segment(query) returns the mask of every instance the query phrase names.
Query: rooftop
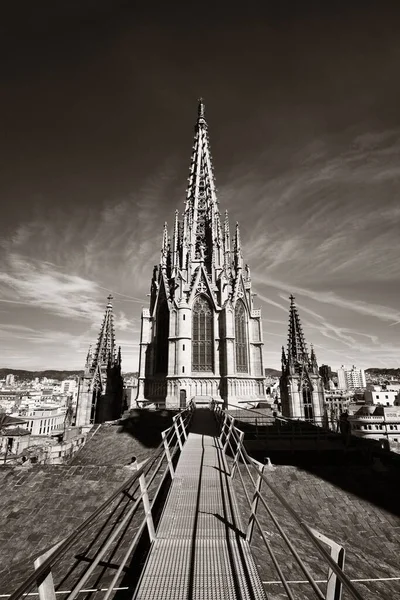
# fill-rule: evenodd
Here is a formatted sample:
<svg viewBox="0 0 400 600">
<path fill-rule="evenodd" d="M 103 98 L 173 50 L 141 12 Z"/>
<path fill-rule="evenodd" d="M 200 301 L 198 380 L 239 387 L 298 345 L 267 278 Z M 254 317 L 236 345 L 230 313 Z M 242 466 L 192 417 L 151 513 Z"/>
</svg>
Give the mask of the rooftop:
<svg viewBox="0 0 400 600">
<path fill-rule="evenodd" d="M 35 558 L 82 523 L 132 473 L 127 467 L 134 455 L 140 461 L 151 455 L 160 440 L 159 432 L 169 426 L 171 414 L 166 411 L 135 411 L 122 425 L 106 424 L 93 428 L 84 447 L 68 464 L 15 467 L 0 466 L 0 484 L 2 491 L 0 499 L 0 591 L 10 593 L 30 572 Z M 400 571 L 397 558 L 400 541 L 400 503 L 399 468 L 394 464 L 374 460 L 352 465 L 350 457 L 340 464 L 316 464 L 311 459 L 300 467 L 292 464 L 283 464 L 268 472 L 268 477 L 306 522 L 346 547 L 346 571 L 352 579 L 388 579 L 384 581 L 362 583 L 364 597 L 386 600 L 400 595 Z M 311 549 L 299 540 L 297 531 L 274 503 L 274 511 L 281 522 L 285 522 L 300 551 L 318 576 L 319 564 Z M 256 561 L 263 581 L 277 580 L 275 573 L 270 567 L 269 560 L 255 533 L 252 544 Z M 293 578 L 304 579 L 287 559 L 284 548 L 277 546 L 277 554 L 293 572 Z M 275 584 L 267 583 L 265 587 L 271 598 L 278 598 L 282 589 Z M 276 540 L 271 522 L 262 522 L 271 543 Z M 238 497 L 245 507 L 244 497 L 238 488 Z"/>
</svg>

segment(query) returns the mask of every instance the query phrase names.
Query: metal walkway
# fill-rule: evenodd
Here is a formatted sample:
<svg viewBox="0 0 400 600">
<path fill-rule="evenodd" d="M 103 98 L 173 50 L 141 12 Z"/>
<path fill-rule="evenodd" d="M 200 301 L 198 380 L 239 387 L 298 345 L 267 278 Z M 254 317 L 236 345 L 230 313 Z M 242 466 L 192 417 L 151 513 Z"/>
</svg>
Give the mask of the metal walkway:
<svg viewBox="0 0 400 600">
<path fill-rule="evenodd" d="M 138 586 L 133 600 L 212 600 L 265 600 L 266 596 L 252 557 L 249 544 L 245 541 L 237 505 L 213 414 L 209 409 L 196 409 L 191 430 L 182 451 L 164 510 Z"/>
</svg>

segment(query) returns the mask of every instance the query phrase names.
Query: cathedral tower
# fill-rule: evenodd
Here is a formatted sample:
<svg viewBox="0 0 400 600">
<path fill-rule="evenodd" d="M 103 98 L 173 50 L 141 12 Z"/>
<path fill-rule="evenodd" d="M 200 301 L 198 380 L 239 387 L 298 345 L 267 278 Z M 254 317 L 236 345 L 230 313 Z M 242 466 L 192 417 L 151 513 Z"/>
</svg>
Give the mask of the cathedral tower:
<svg viewBox="0 0 400 600">
<path fill-rule="evenodd" d="M 303 332 L 294 296 L 290 295 L 288 346 L 286 355 L 284 347 L 282 347 L 282 374 L 280 380 L 280 386 L 282 409 L 283 416 L 304 420 L 321 424 L 324 408 L 324 388 L 322 379 L 320 376 L 314 350 L 311 346 L 311 353 L 309 357 Z"/>
<path fill-rule="evenodd" d="M 114 325 L 112 305 L 112 296 L 110 294 L 94 354 L 89 347 L 84 373 L 80 378 L 79 382 L 77 408 L 75 422 L 77 426 L 85 426 L 117 419 L 121 416 L 123 405 L 123 379 L 121 373 L 121 356 L 120 347 L 116 353 Z"/>
<path fill-rule="evenodd" d="M 142 311 L 139 372 L 138 401 L 148 401 L 169 407 L 184 406 L 192 397 L 210 397 L 233 404 L 255 402 L 265 397 L 263 373 L 261 311 L 253 307 L 253 298 L 249 266 L 244 264 L 238 223 L 232 240 L 227 212 L 221 219 L 216 192 L 204 105 L 201 99 L 199 103 L 184 212 L 175 211 L 172 240 L 169 236 L 167 224 L 164 225 L 160 261 L 154 268 L 150 292 L 150 306 Z"/>
</svg>

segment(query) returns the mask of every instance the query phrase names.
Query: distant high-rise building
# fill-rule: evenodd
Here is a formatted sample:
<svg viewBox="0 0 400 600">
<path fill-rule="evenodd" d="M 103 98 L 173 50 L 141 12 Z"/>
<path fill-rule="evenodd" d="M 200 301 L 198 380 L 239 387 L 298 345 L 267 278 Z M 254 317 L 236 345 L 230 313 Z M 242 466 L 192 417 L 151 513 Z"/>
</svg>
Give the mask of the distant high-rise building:
<svg viewBox="0 0 400 600">
<path fill-rule="evenodd" d="M 346 372 L 344 366 L 343 366 L 337 370 L 338 385 L 338 389 L 345 390 L 347 389 L 347 385 Z"/>
<path fill-rule="evenodd" d="M 323 382 L 318 370 L 318 365 L 313 347 L 309 357 L 294 297 L 290 296 L 290 302 L 288 344 L 287 353 L 282 346 L 282 374 L 280 380 L 280 391 L 283 416 L 305 420 L 321 424 L 324 412 L 324 391 Z"/>
<path fill-rule="evenodd" d="M 11 386 L 14 385 L 15 381 L 15 377 L 14 374 L 9 374 L 6 376 L 5 383 L 7 386 Z"/>
<path fill-rule="evenodd" d="M 60 390 L 62 394 L 72 394 L 75 390 L 77 386 L 77 383 L 75 379 L 69 379 L 62 381 L 60 386 Z"/>
<path fill-rule="evenodd" d="M 363 369 L 358 369 L 353 365 L 351 369 L 347 369 L 344 365 L 338 370 L 338 389 L 346 389 L 353 390 L 359 388 L 366 388 L 366 382 L 365 373 Z"/>
<path fill-rule="evenodd" d="M 121 416 L 123 408 L 123 379 L 121 373 L 121 355 L 120 348 L 116 351 L 111 295 L 109 298 L 94 354 L 89 348 L 83 376 L 79 378 L 79 383 L 76 418 L 76 426 L 85 426 L 95 423 L 100 423 L 117 419 Z"/>
<path fill-rule="evenodd" d="M 142 311 L 138 397 L 139 402 L 155 403 L 169 407 L 184 406 L 194 396 L 201 402 L 210 398 L 232 404 L 255 402 L 265 398 L 264 369 L 263 371 L 261 311 L 253 306 L 254 297 L 249 266 L 244 264 L 238 223 L 231 239 L 228 215 L 221 217 L 216 192 L 207 124 L 204 113 L 204 103 L 200 101 L 198 111 L 185 207 L 181 220 L 176 210 L 172 240 L 168 234 L 168 228 L 164 226 L 160 264 L 154 268 L 150 294 L 150 306 Z"/>
<path fill-rule="evenodd" d="M 332 376 L 332 374 L 331 367 L 327 365 L 321 365 L 319 368 L 319 373 L 321 376 L 324 384 L 324 388 L 327 390 L 331 389 L 330 388 L 330 384 Z"/>
</svg>

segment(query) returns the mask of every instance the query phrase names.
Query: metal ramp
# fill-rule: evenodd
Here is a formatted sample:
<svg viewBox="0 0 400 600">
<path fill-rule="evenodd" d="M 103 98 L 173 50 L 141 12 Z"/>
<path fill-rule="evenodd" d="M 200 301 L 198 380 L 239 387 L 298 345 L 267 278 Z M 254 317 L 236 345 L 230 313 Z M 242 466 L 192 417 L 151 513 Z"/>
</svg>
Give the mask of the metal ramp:
<svg viewBox="0 0 400 600">
<path fill-rule="evenodd" d="M 245 538 L 233 489 L 212 412 L 207 409 L 196 409 L 194 416 L 191 431 L 183 448 L 160 523 L 133 600 L 151 600 L 155 598 L 169 600 L 205 600 L 217 598 L 221 600 L 265 600 L 266 596 L 252 557 L 249 545 Z"/>
</svg>

